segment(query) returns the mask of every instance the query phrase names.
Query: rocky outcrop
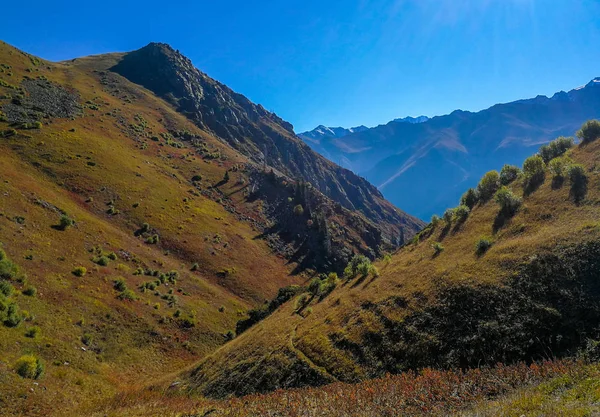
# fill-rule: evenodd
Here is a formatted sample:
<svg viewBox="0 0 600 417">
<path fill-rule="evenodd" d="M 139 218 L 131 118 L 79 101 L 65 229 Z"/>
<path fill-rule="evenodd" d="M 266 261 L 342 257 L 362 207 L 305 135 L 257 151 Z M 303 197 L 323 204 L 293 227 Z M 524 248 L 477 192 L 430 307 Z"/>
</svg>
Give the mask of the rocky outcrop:
<svg viewBox="0 0 600 417">
<path fill-rule="evenodd" d="M 117 65 L 110 69 L 133 82 L 141 85 L 168 101 L 202 128 L 211 132 L 258 164 L 268 165 L 290 178 L 309 182 L 322 193 L 347 209 L 362 212 L 366 218 L 380 228 L 386 241 L 397 243 L 397 236 L 411 237 L 423 226 L 423 222 L 402 212 L 386 201 L 378 190 L 364 179 L 324 158 L 313 151 L 294 134 L 292 125 L 220 83 L 212 79 L 194 67 L 190 60 L 166 44 L 152 43 L 139 50 L 125 54 Z"/>
</svg>

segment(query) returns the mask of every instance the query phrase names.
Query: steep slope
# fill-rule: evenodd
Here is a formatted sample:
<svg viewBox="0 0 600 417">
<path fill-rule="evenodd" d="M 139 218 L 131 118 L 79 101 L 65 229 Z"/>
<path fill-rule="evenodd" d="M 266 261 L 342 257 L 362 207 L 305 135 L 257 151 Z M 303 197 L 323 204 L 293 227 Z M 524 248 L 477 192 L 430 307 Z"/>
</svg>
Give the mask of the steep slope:
<svg viewBox="0 0 600 417">
<path fill-rule="evenodd" d="M 412 243 L 402 248 L 390 259 L 377 264 L 379 274 L 360 267 L 341 281 L 333 291 L 322 282 L 321 286 L 295 298 L 204 360 L 194 369 L 182 375 L 186 390 L 213 396 L 269 391 L 277 388 L 321 384 L 337 381 L 351 382 L 422 367 L 462 368 L 571 354 L 589 338 L 598 337 L 596 323 L 600 316 L 600 290 L 598 276 L 600 253 L 600 140 L 569 151 L 569 157 L 583 165 L 587 181 L 575 182 L 552 180 L 549 172 L 540 188 L 523 195 L 526 178 L 521 177 L 509 186 L 524 201 L 514 216 L 500 210 L 493 200 L 480 202 L 466 217 L 456 217 L 449 223 L 439 221 L 423 230 Z M 586 195 L 575 202 L 573 192 Z"/>
<path fill-rule="evenodd" d="M 377 224 L 358 211 L 344 207 L 305 181 L 295 181 L 279 171 L 253 162 L 205 125 L 194 123 L 173 104 L 110 70 L 122 60 L 124 54 L 109 54 L 56 63 L 45 61 L 0 42 L 0 280 L 0 385 L 0 409 L 15 415 L 79 414 L 115 393 L 161 378 L 198 360 L 232 338 L 236 323 L 248 309 L 259 307 L 285 286 L 304 284 L 308 279 L 307 268 L 340 268 L 355 252 L 375 257 L 390 243 L 381 234 L 388 223 Z M 410 237 L 421 223 L 403 215 L 379 196 L 368 193 L 372 186 L 348 172 L 323 161 L 323 165 L 364 185 L 349 190 L 384 217 L 401 222 L 391 227 L 398 237 L 403 229 Z M 228 119 L 227 130 L 240 131 L 248 125 Z M 222 111 L 239 104 L 220 101 Z"/>
<path fill-rule="evenodd" d="M 386 201 L 378 190 L 365 180 L 350 171 L 332 163 L 314 152 L 295 135 L 290 124 L 222 84 L 212 79 L 194 67 L 189 59 L 165 44 L 152 43 L 143 48 L 120 56 L 118 62 L 110 70 L 119 73 L 129 80 L 141 85 L 167 100 L 204 130 L 211 132 L 255 162 L 269 166 L 292 179 L 299 179 L 309 182 L 321 192 L 345 208 L 362 212 L 368 220 L 379 227 L 384 238 L 389 242 L 393 235 L 398 236 L 402 227 L 404 236 L 412 236 L 423 224 L 418 220 L 400 211 Z"/>
<path fill-rule="evenodd" d="M 519 164 L 540 144 L 562 135 L 571 136 L 585 120 L 600 117 L 600 79 L 596 78 L 582 87 L 566 92 L 559 92 L 550 97 L 541 96 L 531 99 L 496 105 L 488 109 L 475 113 L 458 110 L 448 115 L 435 117 L 423 123 L 414 124 L 393 122 L 337 139 L 320 142 L 318 151 L 363 176 L 376 185 L 391 202 L 422 219 L 429 219 L 433 213 L 439 214 L 456 203 L 462 191 L 467 187 L 473 186 L 483 173 L 492 168 L 499 169 L 504 163 Z"/>
</svg>

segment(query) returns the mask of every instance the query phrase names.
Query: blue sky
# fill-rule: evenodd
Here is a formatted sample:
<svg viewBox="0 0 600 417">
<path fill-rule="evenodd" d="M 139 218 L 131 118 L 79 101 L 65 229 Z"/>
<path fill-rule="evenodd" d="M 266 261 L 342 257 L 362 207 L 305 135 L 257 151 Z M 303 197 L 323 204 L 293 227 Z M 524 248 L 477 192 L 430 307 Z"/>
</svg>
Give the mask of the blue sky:
<svg viewBox="0 0 600 417">
<path fill-rule="evenodd" d="M 151 41 L 167 42 L 191 58 L 197 67 L 293 123 L 297 131 L 310 129 L 319 124 L 334 126 L 375 125 L 403 116 L 446 114 L 455 109 L 479 110 L 495 104 L 576 87 L 600 75 L 600 1 L 552 0 L 297 0 L 264 1 L 238 0 L 187 1 L 127 1 L 75 2 L 34 0 L 26 3 L 10 2 L 2 6 L 4 18 L 0 27 L 0 38 L 26 51 L 51 60 L 61 60 L 84 55 L 137 49 Z"/>
</svg>

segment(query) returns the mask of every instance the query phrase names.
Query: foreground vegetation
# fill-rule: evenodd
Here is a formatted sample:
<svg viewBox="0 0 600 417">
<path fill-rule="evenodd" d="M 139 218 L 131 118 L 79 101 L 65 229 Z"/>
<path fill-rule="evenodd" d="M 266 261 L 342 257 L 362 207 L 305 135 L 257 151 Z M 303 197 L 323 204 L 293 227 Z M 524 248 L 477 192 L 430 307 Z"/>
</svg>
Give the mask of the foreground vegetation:
<svg viewBox="0 0 600 417">
<path fill-rule="evenodd" d="M 358 416 L 365 417 L 435 415 L 493 416 L 504 415 L 508 416 L 561 415 L 589 415 L 600 410 L 600 366 L 581 361 L 547 361 L 526 365 L 521 363 L 510 366 L 501 365 L 464 371 L 442 371 L 430 369 L 388 376 L 355 384 L 336 383 L 319 388 L 309 388 L 277 391 L 269 394 L 249 396 L 222 401 L 215 401 L 171 395 L 168 391 L 164 392 L 147 390 L 119 395 L 103 406 L 102 412 L 94 415 L 113 416 L 233 416 L 237 417 L 262 416 L 308 417 L 315 416 Z"/>
</svg>

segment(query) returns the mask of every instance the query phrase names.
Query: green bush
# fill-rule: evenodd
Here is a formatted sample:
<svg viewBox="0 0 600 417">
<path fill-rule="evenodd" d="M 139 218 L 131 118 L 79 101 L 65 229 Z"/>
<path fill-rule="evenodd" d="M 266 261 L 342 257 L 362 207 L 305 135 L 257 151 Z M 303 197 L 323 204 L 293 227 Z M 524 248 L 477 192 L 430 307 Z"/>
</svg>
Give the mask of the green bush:
<svg viewBox="0 0 600 417">
<path fill-rule="evenodd" d="M 574 146 L 574 139 L 570 137 L 560 137 L 547 144 L 540 147 L 539 154 L 543 158 L 544 163 L 548 164 L 553 159 L 561 156 L 569 149 Z"/>
<path fill-rule="evenodd" d="M 440 254 L 440 253 L 444 251 L 444 246 L 439 242 L 434 242 L 431 246 L 434 251 L 434 256 L 436 256 Z"/>
<path fill-rule="evenodd" d="M 460 204 L 465 206 L 469 208 L 471 210 L 477 203 L 479 199 L 479 198 L 478 194 L 476 190 L 472 188 L 469 188 L 463 195 L 460 200 Z"/>
<path fill-rule="evenodd" d="M 202 176 L 200 175 L 194 175 L 191 180 L 193 182 L 198 182 L 202 180 Z"/>
<path fill-rule="evenodd" d="M 502 186 L 495 194 L 495 201 L 500 205 L 502 213 L 509 215 L 513 215 L 519 208 L 521 206 L 522 200 L 511 192 L 506 186 Z"/>
<path fill-rule="evenodd" d="M 155 244 L 159 243 L 160 239 L 158 235 L 156 234 L 152 236 L 147 238 L 145 241 L 146 243 L 151 244 Z"/>
<path fill-rule="evenodd" d="M 59 221 L 59 227 L 61 230 L 65 230 L 70 227 L 74 225 L 74 220 L 70 218 L 70 217 L 66 215 L 62 215 Z"/>
<path fill-rule="evenodd" d="M 469 215 L 470 211 L 469 207 L 465 205 L 460 205 L 454 209 L 454 214 L 459 223 L 461 223 L 465 221 Z"/>
<path fill-rule="evenodd" d="M 491 171 L 486 173 L 480 181 L 477 187 L 478 195 L 482 201 L 488 201 L 492 197 L 499 187 L 499 183 L 500 179 L 498 171 Z"/>
<path fill-rule="evenodd" d="M 568 172 L 569 178 L 571 185 L 571 194 L 577 204 L 585 197 L 587 191 L 587 184 L 588 180 L 585 169 L 582 165 L 578 164 L 573 164 L 568 168 Z"/>
<path fill-rule="evenodd" d="M 41 333 L 41 329 L 39 327 L 35 326 L 27 329 L 25 333 L 25 336 L 29 338 L 35 338 Z"/>
<path fill-rule="evenodd" d="M 14 290 L 14 287 L 9 283 L 5 281 L 0 281 L 0 294 L 4 295 L 5 297 L 9 297 L 13 294 Z"/>
<path fill-rule="evenodd" d="M 295 206 L 293 210 L 294 214 L 294 215 L 298 216 L 302 216 L 304 213 L 304 209 L 302 205 L 300 204 L 299 204 Z"/>
<path fill-rule="evenodd" d="M 6 327 L 17 327 L 23 320 L 23 316 L 18 307 L 15 303 L 10 301 L 6 303 L 0 300 L 0 317 Z"/>
<path fill-rule="evenodd" d="M 576 134 L 579 139 L 581 139 L 582 143 L 589 143 L 599 138 L 600 136 L 600 120 L 589 120 L 584 123 L 581 128 Z"/>
<path fill-rule="evenodd" d="M 87 271 L 87 270 L 85 267 L 81 266 L 78 267 L 77 267 L 72 270 L 72 274 L 78 277 L 82 277 L 86 275 Z"/>
<path fill-rule="evenodd" d="M 561 178 L 565 176 L 569 167 L 574 162 L 567 156 L 560 156 L 562 157 L 557 157 L 551 160 L 548 165 L 549 170 L 555 178 Z"/>
<path fill-rule="evenodd" d="M 517 179 L 521 171 L 517 166 L 505 164 L 500 172 L 500 181 L 501 185 L 508 185 Z"/>
<path fill-rule="evenodd" d="M 131 301 L 135 301 L 137 298 L 135 294 L 132 290 L 126 288 L 125 290 L 120 293 L 117 297 L 118 299 L 122 300 Z"/>
<path fill-rule="evenodd" d="M 449 225 L 451 224 L 454 217 L 454 213 L 455 209 L 454 208 L 450 208 L 446 210 L 443 215 L 443 218 L 446 224 Z"/>
<path fill-rule="evenodd" d="M 124 279 L 121 278 L 114 281 L 113 286 L 114 289 L 121 292 L 127 290 L 127 288 L 126 283 Z"/>
<path fill-rule="evenodd" d="M 355 255 L 350 261 L 346 267 L 344 271 L 344 276 L 349 279 L 355 277 L 359 274 L 364 277 L 368 276 L 372 269 L 371 261 L 367 257 L 363 255 Z"/>
<path fill-rule="evenodd" d="M 118 259 L 118 258 L 115 252 L 112 252 L 107 255 L 107 256 L 110 260 L 115 261 Z"/>
<path fill-rule="evenodd" d="M 544 162 L 541 156 L 535 155 L 526 159 L 523 166 L 523 170 L 525 177 L 524 186 L 527 194 L 533 191 L 543 183 L 544 179 Z"/>
<path fill-rule="evenodd" d="M 24 355 L 19 358 L 15 365 L 15 369 L 18 375 L 24 378 L 35 379 L 39 379 L 43 374 L 44 370 L 44 366 L 42 361 L 38 358 L 33 355 Z"/>
<path fill-rule="evenodd" d="M 0 260 L 0 279 L 9 280 L 15 278 L 19 275 L 20 271 L 18 266 L 8 258 L 3 258 L 5 259 Z"/>
<path fill-rule="evenodd" d="M 109 258 L 103 255 L 100 256 L 93 259 L 93 262 L 101 266 L 108 266 L 110 262 Z"/>
<path fill-rule="evenodd" d="M 89 333 L 84 333 L 81 338 L 81 342 L 86 346 L 90 346 L 92 344 L 93 340 L 93 335 Z"/>
<path fill-rule="evenodd" d="M 37 291 L 37 289 L 36 288 L 32 286 L 29 286 L 25 288 L 22 293 L 27 296 L 33 297 L 36 295 Z"/>
<path fill-rule="evenodd" d="M 309 283 L 308 290 L 311 294 L 315 296 L 319 295 L 321 288 L 321 279 L 317 277 L 316 277 Z"/>
<path fill-rule="evenodd" d="M 435 214 L 433 215 L 432 215 L 430 223 L 435 227 L 441 220 L 439 216 Z"/>
<path fill-rule="evenodd" d="M 486 238 L 480 238 L 476 244 L 476 248 L 475 250 L 477 255 L 480 256 L 487 252 L 487 251 L 492 245 L 492 241 Z"/>
</svg>

